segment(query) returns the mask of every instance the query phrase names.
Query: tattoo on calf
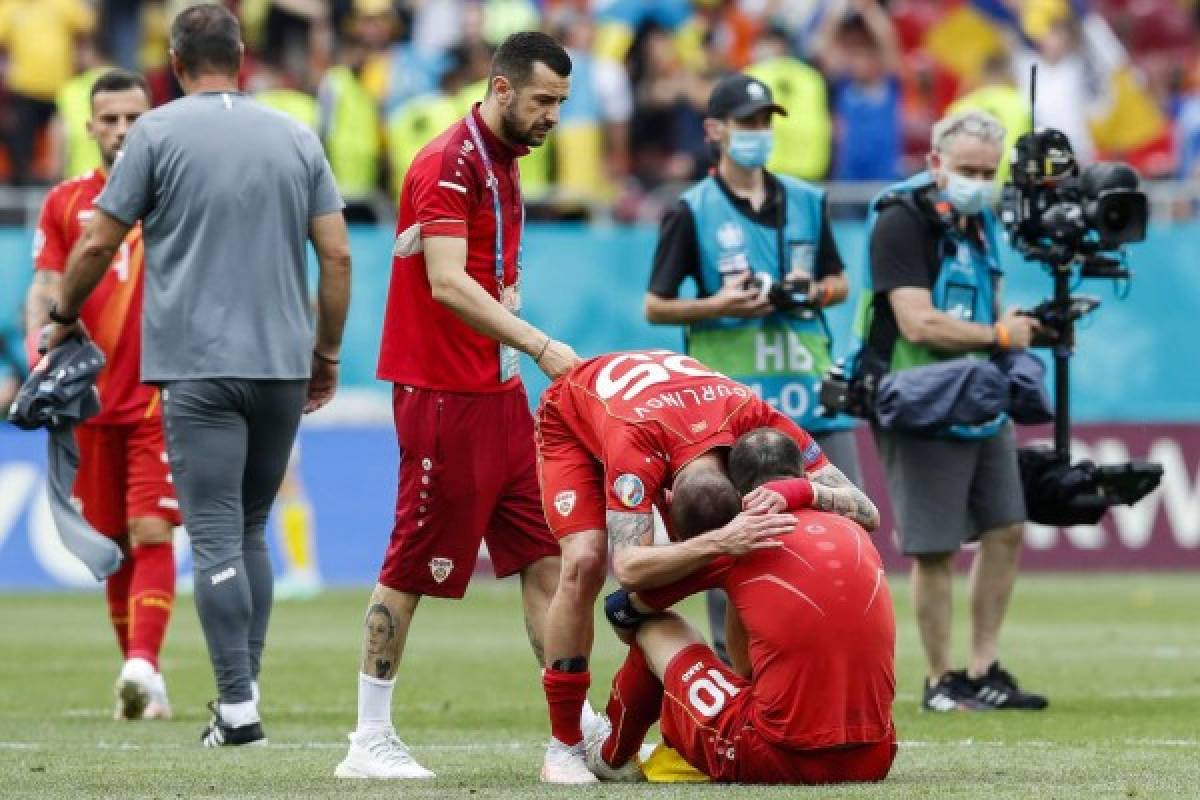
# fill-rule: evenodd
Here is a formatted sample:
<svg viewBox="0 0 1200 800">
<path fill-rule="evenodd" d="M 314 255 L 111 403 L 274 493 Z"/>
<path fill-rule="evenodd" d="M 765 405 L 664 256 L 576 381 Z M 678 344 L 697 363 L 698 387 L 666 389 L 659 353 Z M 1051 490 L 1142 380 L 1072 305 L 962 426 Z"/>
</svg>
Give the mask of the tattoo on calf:
<svg viewBox="0 0 1200 800">
<path fill-rule="evenodd" d="M 365 616 L 365 648 L 366 652 L 363 665 L 363 672 L 372 672 L 378 679 L 386 679 L 390 678 L 396 664 L 396 643 L 395 639 L 396 627 L 393 615 L 386 605 L 377 603 L 370 606 Z"/>
</svg>

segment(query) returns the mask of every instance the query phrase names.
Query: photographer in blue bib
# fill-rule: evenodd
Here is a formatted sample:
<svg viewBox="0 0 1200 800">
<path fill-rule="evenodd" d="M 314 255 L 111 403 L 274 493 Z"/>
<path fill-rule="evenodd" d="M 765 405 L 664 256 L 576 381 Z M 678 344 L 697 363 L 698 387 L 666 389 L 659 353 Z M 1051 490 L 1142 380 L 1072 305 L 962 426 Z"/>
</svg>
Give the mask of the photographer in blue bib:
<svg viewBox="0 0 1200 800">
<path fill-rule="evenodd" d="M 1012 420 L 1003 412 L 982 425 L 946 425 L 926 432 L 882 428 L 878 415 L 873 426 L 899 528 L 901 551 L 914 559 L 912 581 L 916 618 L 928 668 L 921 708 L 931 711 L 1010 709 L 1038 710 L 1047 707 L 1046 698 L 1020 690 L 1009 672 L 1001 668 L 997 656 L 999 635 L 1016 577 L 1026 515 Z M 874 386 L 886 375 L 894 382 L 930 373 L 912 370 L 937 364 L 947 369 L 974 364 L 963 357 L 986 360 L 995 353 L 1025 349 L 1040 329 L 1037 321 L 1012 309 L 1001 314 L 1002 274 L 998 249 L 998 222 L 992 211 L 993 181 L 1002 156 L 1005 130 L 995 118 L 979 110 L 949 115 L 934 125 L 927 170 L 886 190 L 872 202 L 868 218 L 870 285 L 865 287 L 861 321 L 865 342 L 856 364 L 857 375 L 870 374 Z M 951 670 L 952 558 L 966 542 L 978 542 L 969 577 L 971 637 L 967 669 Z M 942 392 L 930 404 L 944 403 L 951 392 Z M 959 395 L 947 408 L 964 400 Z"/>
<path fill-rule="evenodd" d="M 774 102 L 770 89 L 758 79 L 736 73 L 723 77 L 712 90 L 704 123 L 706 138 L 717 152 L 717 164 L 712 173 L 689 190 L 663 220 L 645 305 L 646 318 L 652 323 L 685 325 L 686 352 L 734 380 L 749 386 L 812 435 L 833 464 L 857 485 L 862 485 L 853 430 L 855 422 L 846 416 L 822 417 L 816 414 L 818 385 L 831 360 L 831 337 L 822 310 L 847 299 L 848 290 L 843 263 L 832 234 L 823 190 L 795 178 L 769 173 L 764 167 L 772 152 L 772 116 L 787 112 Z M 721 592 L 710 592 L 707 597 L 715 648 L 724 659 L 725 598 Z M 690 277 L 696 286 L 696 298 L 680 298 L 680 286 Z"/>
</svg>

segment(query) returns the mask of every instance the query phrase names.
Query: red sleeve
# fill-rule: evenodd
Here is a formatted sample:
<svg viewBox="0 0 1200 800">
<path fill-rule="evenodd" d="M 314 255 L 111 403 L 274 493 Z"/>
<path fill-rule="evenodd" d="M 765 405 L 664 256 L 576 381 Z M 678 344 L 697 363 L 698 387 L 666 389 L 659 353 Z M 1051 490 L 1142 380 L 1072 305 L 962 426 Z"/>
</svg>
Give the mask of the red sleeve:
<svg viewBox="0 0 1200 800">
<path fill-rule="evenodd" d="M 798 426 L 790 419 L 778 411 L 771 409 L 771 414 L 767 422 L 769 426 L 778 430 L 792 438 L 801 448 L 804 468 L 806 472 L 811 473 L 815 472 L 830 464 L 826 456 L 811 435 Z"/>
<path fill-rule="evenodd" d="M 57 272 L 64 272 L 70 247 L 62 222 L 64 217 L 60 192 L 51 191 L 44 203 L 34 237 L 33 250 L 33 261 L 35 270 L 47 270 Z"/>
<path fill-rule="evenodd" d="M 814 490 L 811 482 L 806 478 L 791 478 L 767 482 L 764 487 L 773 490 L 783 496 L 787 504 L 786 509 L 792 511 L 804 510 L 811 507 L 814 499 Z"/>
<path fill-rule="evenodd" d="M 636 431 L 629 436 L 607 437 L 604 446 L 603 460 L 605 465 L 606 509 L 616 511 L 650 513 L 655 501 L 659 496 L 667 478 L 668 469 L 665 461 L 650 448 L 640 445 L 636 440 Z"/>
<path fill-rule="evenodd" d="M 422 236 L 458 237 L 465 238 L 472 205 L 478 190 L 472 165 L 459 155 L 457 150 L 449 148 L 416 163 L 410 171 L 408 188 L 415 212 L 416 222 L 421 225 Z"/>
<path fill-rule="evenodd" d="M 656 589 L 636 592 L 637 597 L 647 605 L 657 610 L 667 609 L 682 599 L 704 590 L 721 586 L 725 576 L 734 563 L 734 558 L 730 556 L 720 556 L 708 565 L 674 583 Z"/>
</svg>

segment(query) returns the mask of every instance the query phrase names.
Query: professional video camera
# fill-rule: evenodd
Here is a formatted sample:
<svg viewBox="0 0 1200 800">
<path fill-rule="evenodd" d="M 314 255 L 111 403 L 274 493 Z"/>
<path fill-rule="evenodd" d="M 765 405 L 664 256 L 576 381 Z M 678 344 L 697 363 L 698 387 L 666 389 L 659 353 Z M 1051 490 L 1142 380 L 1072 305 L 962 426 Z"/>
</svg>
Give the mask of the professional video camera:
<svg viewBox="0 0 1200 800">
<path fill-rule="evenodd" d="M 1074 323 L 1100 306 L 1098 298 L 1070 294 L 1070 285 L 1079 278 L 1105 278 L 1128 281 L 1132 276 L 1124 261 L 1123 245 L 1144 240 L 1148 215 L 1146 195 L 1138 190 L 1139 178 L 1134 168 L 1122 163 L 1095 163 L 1080 171 L 1068 138 L 1056 129 L 1037 129 L 1018 138 L 1012 154 L 1010 180 L 1003 190 L 1000 217 L 1015 248 L 1029 260 L 1041 262 L 1054 279 L 1054 296 L 1025 313 L 1037 319 L 1043 329 L 1032 345 L 1052 348 L 1055 367 L 1055 404 L 1054 445 L 1021 448 L 1019 459 L 1028 515 L 1032 521 L 1054 525 L 1095 524 L 1113 505 L 1134 504 L 1156 488 L 1163 474 L 1161 465 L 1140 461 L 1099 467 L 1090 461 L 1072 462 L 1070 450 L 1069 361 L 1074 352 Z"/>
<path fill-rule="evenodd" d="M 1039 129 L 1018 138 L 1011 161 L 1010 183 L 1003 188 L 1000 217 L 1016 249 L 1028 258 L 1055 267 L 1072 263 L 1081 263 L 1081 277 L 1127 278 L 1128 273 L 1106 253 L 1118 250 L 1122 245 L 1144 240 L 1148 215 L 1146 195 L 1138 190 L 1139 176 L 1128 164 L 1103 162 L 1090 165 L 1080 172 L 1067 136 L 1055 129 Z"/>
</svg>

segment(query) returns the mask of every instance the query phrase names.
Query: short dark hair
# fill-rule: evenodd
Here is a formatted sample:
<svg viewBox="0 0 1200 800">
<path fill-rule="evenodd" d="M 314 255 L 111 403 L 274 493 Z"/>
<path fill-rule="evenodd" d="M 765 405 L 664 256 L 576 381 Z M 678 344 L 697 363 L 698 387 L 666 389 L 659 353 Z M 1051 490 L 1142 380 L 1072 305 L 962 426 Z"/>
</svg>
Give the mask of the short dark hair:
<svg viewBox="0 0 1200 800">
<path fill-rule="evenodd" d="M 516 90 L 529 83 L 535 63 L 543 63 L 560 77 L 569 77 L 572 69 L 570 57 L 560 43 L 550 36 L 539 31 L 525 31 L 512 34 L 504 40 L 494 54 L 488 80 L 488 89 L 490 93 L 492 80 L 497 76 L 505 76 Z"/>
<path fill-rule="evenodd" d="M 728 462 L 730 480 L 740 493 L 745 494 L 771 480 L 792 477 L 804 476 L 803 455 L 798 444 L 789 436 L 773 428 L 759 428 L 741 436 L 731 449 Z"/>
<path fill-rule="evenodd" d="M 144 76 L 139 73 L 122 69 L 111 69 L 98 77 L 91 88 L 89 97 L 92 102 L 98 94 L 108 92 L 116 92 L 137 89 L 142 90 L 149 102 L 151 95 L 149 86 Z"/>
<path fill-rule="evenodd" d="M 685 540 L 726 525 L 741 511 L 741 497 L 729 478 L 717 469 L 703 469 L 691 474 L 684 472 L 676 480 L 671 497 L 671 514 L 674 532 L 679 538 Z"/>
<path fill-rule="evenodd" d="M 179 13 L 172 22 L 170 34 L 170 47 L 178 58 L 185 73 L 189 75 L 212 73 L 235 75 L 241 69 L 242 45 L 240 25 L 233 13 L 223 6 L 212 4 L 203 4 L 190 7 Z"/>
</svg>

